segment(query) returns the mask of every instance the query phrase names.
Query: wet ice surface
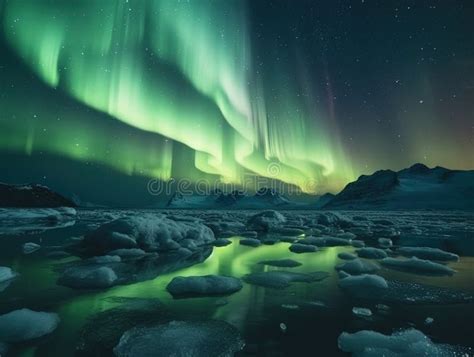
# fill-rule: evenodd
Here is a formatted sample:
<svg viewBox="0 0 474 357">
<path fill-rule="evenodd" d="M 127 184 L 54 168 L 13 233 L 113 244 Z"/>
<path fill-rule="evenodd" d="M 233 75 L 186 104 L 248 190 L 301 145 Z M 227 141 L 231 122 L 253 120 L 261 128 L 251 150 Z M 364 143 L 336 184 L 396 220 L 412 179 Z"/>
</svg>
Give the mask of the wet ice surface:
<svg viewBox="0 0 474 357">
<path fill-rule="evenodd" d="M 338 347 L 338 338 L 343 332 L 374 331 L 389 336 L 414 327 L 430 339 L 433 348 L 444 346 L 442 351 L 467 351 L 458 346 L 469 347 L 474 339 L 472 324 L 474 318 L 473 297 L 474 214 L 459 212 L 339 212 L 297 211 L 269 212 L 247 211 L 196 211 L 78 210 L 77 214 L 66 213 L 65 218 L 49 211 L 27 212 L 1 212 L 8 224 L 0 238 L 0 265 L 3 269 L 4 292 L 0 292 L 0 316 L 25 308 L 58 317 L 59 325 L 27 343 L 0 341 L 1 348 L 7 348 L 12 355 L 20 354 L 44 356 L 89 355 L 135 355 L 157 350 L 149 338 L 163 339 L 168 352 L 182 348 L 165 336 L 187 336 L 190 345 L 197 354 L 217 353 L 214 338 L 229 342 L 225 351 L 236 351 L 246 343 L 239 355 L 306 355 L 317 346 L 322 355 L 345 355 Z M 165 287 L 176 277 L 199 277 L 184 284 L 188 299 L 174 299 Z M 198 278 L 204 276 L 237 278 L 242 281 L 215 280 Z M 250 245 L 239 244 L 244 239 L 250 239 Z M 363 316 L 367 308 L 372 312 L 372 316 Z M 220 323 L 219 334 L 212 329 Z"/>
</svg>

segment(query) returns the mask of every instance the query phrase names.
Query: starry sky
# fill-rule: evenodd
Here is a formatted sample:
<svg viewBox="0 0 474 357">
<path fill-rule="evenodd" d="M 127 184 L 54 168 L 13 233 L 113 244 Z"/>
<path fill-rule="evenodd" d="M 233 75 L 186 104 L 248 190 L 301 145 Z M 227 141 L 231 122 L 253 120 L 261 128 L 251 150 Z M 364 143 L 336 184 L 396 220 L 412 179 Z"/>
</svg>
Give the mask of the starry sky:
<svg viewBox="0 0 474 357">
<path fill-rule="evenodd" d="M 279 182 L 311 195 L 337 191 L 360 175 L 387 168 L 397 170 L 419 161 L 429 166 L 443 166 L 456 169 L 474 169 L 474 40 L 472 35 L 473 1 L 417 1 L 335 0 L 331 1 L 159 0 L 0 0 L 0 182 L 40 182 L 87 201 L 138 205 L 152 202 L 145 187 L 152 177 L 164 181 L 183 178 L 192 182 L 217 182 L 241 187 L 250 177 L 259 179 L 258 183 Z"/>
</svg>

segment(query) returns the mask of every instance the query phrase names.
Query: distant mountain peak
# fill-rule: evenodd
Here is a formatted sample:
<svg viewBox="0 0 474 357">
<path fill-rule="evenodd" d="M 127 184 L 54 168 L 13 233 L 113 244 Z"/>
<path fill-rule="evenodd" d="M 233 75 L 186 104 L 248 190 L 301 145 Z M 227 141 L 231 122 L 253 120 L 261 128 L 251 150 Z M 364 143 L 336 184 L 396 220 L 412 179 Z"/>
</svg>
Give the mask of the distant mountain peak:
<svg viewBox="0 0 474 357">
<path fill-rule="evenodd" d="M 362 175 L 355 181 L 350 183 L 323 207 L 331 209 L 337 208 L 344 209 L 474 209 L 474 171 L 451 170 L 440 167 L 431 169 L 422 163 L 417 163 L 408 168 L 395 172 L 391 170 L 383 170 L 377 171 L 371 175 Z"/>
<path fill-rule="evenodd" d="M 75 207 L 76 205 L 74 202 L 53 191 L 47 187 L 39 184 L 27 184 L 13 185 L 4 183 L 0 183 L 0 207 L 37 207 L 41 208 L 64 207 Z"/>
</svg>

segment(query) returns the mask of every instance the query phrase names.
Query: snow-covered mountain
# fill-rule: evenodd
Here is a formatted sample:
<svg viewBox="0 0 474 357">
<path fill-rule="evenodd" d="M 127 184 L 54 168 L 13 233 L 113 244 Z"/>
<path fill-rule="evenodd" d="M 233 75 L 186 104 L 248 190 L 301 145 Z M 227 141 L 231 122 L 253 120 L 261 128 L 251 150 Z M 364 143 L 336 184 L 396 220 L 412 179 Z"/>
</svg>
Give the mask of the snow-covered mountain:
<svg viewBox="0 0 474 357">
<path fill-rule="evenodd" d="M 236 190 L 229 193 L 225 193 L 217 189 L 213 194 L 207 195 L 184 195 L 178 192 L 173 195 L 168 202 L 167 207 L 174 208 L 210 208 L 217 209 L 221 208 L 238 209 L 268 208 L 275 207 L 283 207 L 287 208 L 293 204 L 285 197 L 275 190 L 270 188 L 262 188 L 257 191 L 255 195 L 248 196 L 244 192 Z"/>
<path fill-rule="evenodd" d="M 55 192 L 48 188 L 48 187 L 36 184 L 20 185 L 13 185 L 2 183 L 0 183 L 0 207 L 21 207 L 25 208 L 32 207 L 50 208 L 55 207 L 75 207 L 76 205 L 70 200 Z"/>
<path fill-rule="evenodd" d="M 474 171 L 452 170 L 440 167 L 430 168 L 422 164 L 415 164 L 409 168 L 396 172 L 389 170 L 378 171 L 371 175 L 362 175 L 355 181 L 350 183 L 336 196 L 323 206 L 324 209 L 444 209 L 448 210 L 456 209 L 469 210 L 474 209 Z"/>
</svg>

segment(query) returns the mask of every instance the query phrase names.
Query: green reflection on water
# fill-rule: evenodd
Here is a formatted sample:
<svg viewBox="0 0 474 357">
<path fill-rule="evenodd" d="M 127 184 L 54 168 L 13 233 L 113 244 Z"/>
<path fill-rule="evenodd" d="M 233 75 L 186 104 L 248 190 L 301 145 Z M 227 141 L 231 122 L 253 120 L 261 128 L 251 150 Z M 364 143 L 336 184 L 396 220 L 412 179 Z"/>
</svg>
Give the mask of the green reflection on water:
<svg viewBox="0 0 474 357">
<path fill-rule="evenodd" d="M 219 298 L 200 298 L 175 300 L 166 292 L 166 285 L 176 276 L 209 275 L 207 274 L 227 275 L 241 278 L 245 275 L 254 272 L 286 269 L 257 264 L 263 260 L 292 258 L 299 261 L 304 265 L 290 270 L 296 272 L 327 271 L 334 275 L 334 266 L 337 262 L 337 253 L 348 248 L 335 247 L 322 250 L 316 253 L 303 254 L 297 255 L 289 252 L 289 243 L 280 243 L 270 246 L 265 245 L 255 248 L 240 245 L 237 238 L 233 238 L 231 244 L 225 247 L 214 248 L 213 252 L 206 261 L 184 269 L 162 275 L 152 280 L 112 288 L 104 291 L 83 293 L 77 292 L 69 298 L 59 301 L 54 310 L 61 316 L 61 324 L 48 342 L 48 350 L 53 351 L 57 354 L 70 352 L 77 340 L 80 330 L 90 317 L 100 312 L 117 306 L 117 302 L 112 302 L 108 298 L 117 296 L 124 297 L 155 298 L 160 300 L 164 304 L 164 308 L 181 317 L 196 316 L 203 318 L 212 318 L 224 320 L 233 324 L 241 330 L 245 330 L 245 325 L 250 319 L 255 320 L 262 317 L 263 311 L 266 306 L 287 302 L 289 296 L 311 297 L 314 301 L 314 290 L 316 285 L 324 285 L 325 295 L 335 293 L 337 289 L 334 279 L 312 284 L 297 283 L 283 291 L 279 291 L 245 284 L 242 290 L 226 298 L 227 305 L 218 307 L 214 302 Z M 34 349 L 30 348 L 24 353 L 31 354 Z M 46 281 L 51 282 L 51 276 L 47 277 Z M 60 291 L 65 288 L 57 287 Z"/>
</svg>

